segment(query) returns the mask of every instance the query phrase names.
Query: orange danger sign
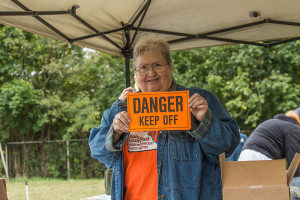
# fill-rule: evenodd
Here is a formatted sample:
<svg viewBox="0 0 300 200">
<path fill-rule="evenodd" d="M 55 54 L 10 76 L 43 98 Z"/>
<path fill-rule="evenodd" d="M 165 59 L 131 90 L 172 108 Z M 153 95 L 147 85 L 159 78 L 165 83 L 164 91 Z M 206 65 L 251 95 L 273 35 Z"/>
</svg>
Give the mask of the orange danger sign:
<svg viewBox="0 0 300 200">
<path fill-rule="evenodd" d="M 191 117 L 190 110 L 188 107 L 189 91 L 178 91 L 174 92 L 159 92 L 137 93 L 127 93 L 127 110 L 129 115 L 131 119 L 129 131 L 131 132 L 155 130 L 189 130 L 191 127 Z"/>
</svg>

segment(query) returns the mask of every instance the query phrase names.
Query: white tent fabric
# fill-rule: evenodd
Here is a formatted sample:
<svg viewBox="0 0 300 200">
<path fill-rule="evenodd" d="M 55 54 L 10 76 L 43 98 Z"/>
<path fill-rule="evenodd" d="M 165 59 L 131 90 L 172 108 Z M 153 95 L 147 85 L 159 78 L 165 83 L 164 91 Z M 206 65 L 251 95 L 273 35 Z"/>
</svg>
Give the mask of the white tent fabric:
<svg viewBox="0 0 300 200">
<path fill-rule="evenodd" d="M 38 0 L 0 0 L 0 23 L 49 37 L 73 43 L 77 45 L 120 56 L 127 56 L 138 38 L 150 32 L 158 33 L 169 41 L 172 51 L 195 48 L 239 43 L 254 44 L 264 46 L 272 45 L 273 40 L 284 40 L 291 41 L 300 39 L 300 0 L 294 0 L 179 0 Z M 271 41 L 271 43 L 262 43 L 258 41 Z"/>
</svg>

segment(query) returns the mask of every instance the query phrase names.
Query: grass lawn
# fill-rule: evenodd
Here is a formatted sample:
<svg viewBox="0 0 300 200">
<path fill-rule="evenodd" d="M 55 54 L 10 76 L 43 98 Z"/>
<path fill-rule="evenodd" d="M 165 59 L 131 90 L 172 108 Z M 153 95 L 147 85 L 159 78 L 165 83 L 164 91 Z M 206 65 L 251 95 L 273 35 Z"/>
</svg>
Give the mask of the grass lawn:
<svg viewBox="0 0 300 200">
<path fill-rule="evenodd" d="M 29 200 L 45 200 L 49 199 L 58 200 L 80 200 L 80 198 L 84 198 L 88 197 L 97 196 L 103 194 L 105 194 L 104 179 L 89 179 L 85 180 L 77 179 L 66 180 L 56 179 L 47 179 L 36 178 L 32 179 L 13 179 L 9 181 L 6 180 L 8 200 L 26 200 L 26 181 L 28 182 Z"/>
</svg>

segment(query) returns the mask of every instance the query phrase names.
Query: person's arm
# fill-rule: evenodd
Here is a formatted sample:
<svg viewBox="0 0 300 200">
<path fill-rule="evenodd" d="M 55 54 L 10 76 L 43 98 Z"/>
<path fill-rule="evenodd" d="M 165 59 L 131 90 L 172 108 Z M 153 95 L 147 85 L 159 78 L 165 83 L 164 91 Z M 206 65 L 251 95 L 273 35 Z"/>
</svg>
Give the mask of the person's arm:
<svg viewBox="0 0 300 200">
<path fill-rule="evenodd" d="M 211 93 L 202 89 L 199 93 L 208 103 L 208 109 L 201 121 L 199 121 L 193 117 L 192 126 L 193 130 L 189 131 L 192 136 L 198 139 L 204 152 L 206 156 L 210 161 L 210 162 L 219 163 L 219 155 L 225 151 L 226 157 L 230 156 L 236 147 L 239 143 L 240 139 L 239 128 L 237 123 L 229 114 L 225 108 L 219 100 Z"/>
<path fill-rule="evenodd" d="M 124 112 L 128 119 L 127 112 L 120 111 L 118 108 L 120 104 L 120 106 L 125 108 L 127 104 L 123 101 L 125 101 L 128 93 L 134 92 L 133 87 L 128 87 L 123 90 L 120 96 L 117 101 L 115 101 L 109 109 L 105 111 L 102 117 L 101 123 L 100 127 L 92 129 L 90 133 L 89 144 L 91 151 L 91 156 L 96 159 L 105 164 L 107 168 L 110 168 L 113 164 L 115 160 L 120 152 L 128 137 L 128 132 L 123 130 L 124 127 L 119 128 L 120 120 L 124 120 L 123 119 Z M 129 128 L 129 123 L 125 125 Z M 120 119 L 120 113 L 122 117 Z"/>
<path fill-rule="evenodd" d="M 91 156 L 96 159 L 103 163 L 104 163 L 107 168 L 111 168 L 113 164 L 117 158 L 121 150 L 121 149 L 115 151 L 111 151 L 113 150 L 107 148 L 107 140 L 108 134 L 111 130 L 111 126 L 113 122 L 113 120 L 118 111 L 117 105 L 113 105 L 112 107 L 105 111 L 102 117 L 101 123 L 100 127 L 94 128 L 91 130 L 89 140 L 89 144 L 91 152 Z"/>
<path fill-rule="evenodd" d="M 112 105 L 115 105 L 116 103 L 116 105 L 125 100 L 126 100 L 128 92 L 129 93 L 135 92 L 133 91 L 135 90 L 131 87 L 126 88 L 124 89 L 119 97 Z"/>
<path fill-rule="evenodd" d="M 290 165 L 293 159 L 296 152 L 300 153 L 300 127 L 296 127 L 298 128 L 292 128 L 286 131 L 285 138 L 285 146 L 286 158 L 288 165 Z M 295 174 L 295 177 L 300 176 L 300 166 L 299 166 Z"/>
</svg>

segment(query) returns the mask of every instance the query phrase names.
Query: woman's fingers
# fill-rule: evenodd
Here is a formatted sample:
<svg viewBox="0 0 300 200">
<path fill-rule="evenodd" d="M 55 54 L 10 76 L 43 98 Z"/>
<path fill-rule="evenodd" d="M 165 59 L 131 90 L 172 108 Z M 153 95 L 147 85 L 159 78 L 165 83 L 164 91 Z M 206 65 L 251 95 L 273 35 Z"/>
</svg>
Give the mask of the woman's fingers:
<svg viewBox="0 0 300 200">
<path fill-rule="evenodd" d="M 121 111 L 123 112 L 118 113 L 115 117 L 113 121 L 113 127 L 116 132 L 120 134 L 126 132 L 128 132 L 129 128 L 130 120 L 130 118 L 127 112 L 125 111 Z"/>
<path fill-rule="evenodd" d="M 188 102 L 189 104 L 188 106 L 191 108 L 195 108 L 201 105 L 208 105 L 206 100 L 198 94 L 197 93 L 193 95 L 189 98 Z"/>
<path fill-rule="evenodd" d="M 119 98 L 121 100 L 125 100 L 127 98 L 127 94 L 130 93 L 132 93 L 134 91 L 132 87 L 127 87 L 129 88 L 125 88 L 121 94 Z"/>
<path fill-rule="evenodd" d="M 192 114 L 196 117 L 198 121 L 202 121 L 203 117 L 204 117 L 208 110 L 208 104 L 206 100 L 203 97 L 196 93 L 190 97 L 188 101 L 189 105 L 188 105 L 190 109 Z"/>
</svg>

